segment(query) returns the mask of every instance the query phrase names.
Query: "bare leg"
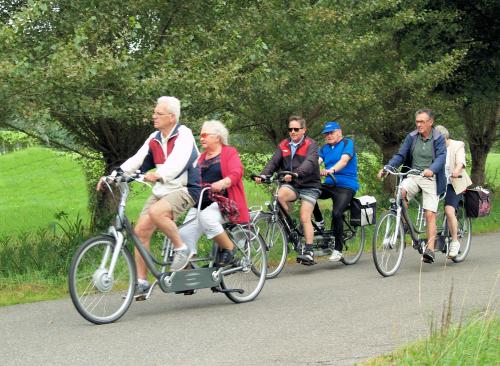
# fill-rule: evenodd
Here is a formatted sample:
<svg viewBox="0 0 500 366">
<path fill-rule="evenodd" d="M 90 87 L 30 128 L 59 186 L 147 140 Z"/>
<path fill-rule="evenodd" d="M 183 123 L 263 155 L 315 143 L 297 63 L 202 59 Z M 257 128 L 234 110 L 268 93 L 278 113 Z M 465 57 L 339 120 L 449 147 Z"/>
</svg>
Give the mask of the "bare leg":
<svg viewBox="0 0 500 366">
<path fill-rule="evenodd" d="M 436 213 L 433 212 L 428 210 L 425 210 L 425 216 L 427 224 L 427 235 L 428 239 L 427 243 L 430 250 L 434 250 L 436 234 L 437 234 L 436 221 Z"/>
<path fill-rule="evenodd" d="M 297 198 L 295 192 L 290 189 L 286 187 L 281 187 L 278 192 L 278 201 L 287 212 L 289 211 L 289 206 L 290 202 L 295 201 Z"/>
<path fill-rule="evenodd" d="M 152 235 L 156 229 L 156 227 L 147 214 L 140 216 L 134 230 L 135 235 L 137 236 L 144 246 L 149 252 L 150 249 L 150 240 Z M 137 272 L 138 279 L 147 280 L 147 267 L 142 256 L 140 254 L 136 247 L 135 249 L 135 260 Z"/>
<path fill-rule="evenodd" d="M 314 236 L 314 229 L 311 220 L 312 213 L 314 209 L 314 205 L 306 200 L 302 200 L 300 211 L 300 220 L 304 231 L 304 235 L 306 244 L 312 244 Z"/>
<path fill-rule="evenodd" d="M 183 245 L 177 226 L 173 218 L 172 210 L 170 204 L 164 200 L 160 200 L 153 205 L 149 208 L 148 213 L 152 221 L 160 231 L 161 231 L 172 241 L 174 248 L 181 248 Z"/>
<path fill-rule="evenodd" d="M 223 249 L 232 250 L 234 246 L 232 241 L 230 239 L 226 232 L 224 232 L 214 237 L 213 238 L 217 244 L 220 249 Z"/>
<path fill-rule="evenodd" d="M 457 233 L 458 231 L 458 226 L 457 219 L 455 213 L 455 209 L 453 206 L 447 205 L 445 207 L 445 212 L 447 219 L 449 230 L 453 241 L 459 240 L 458 239 Z"/>
</svg>

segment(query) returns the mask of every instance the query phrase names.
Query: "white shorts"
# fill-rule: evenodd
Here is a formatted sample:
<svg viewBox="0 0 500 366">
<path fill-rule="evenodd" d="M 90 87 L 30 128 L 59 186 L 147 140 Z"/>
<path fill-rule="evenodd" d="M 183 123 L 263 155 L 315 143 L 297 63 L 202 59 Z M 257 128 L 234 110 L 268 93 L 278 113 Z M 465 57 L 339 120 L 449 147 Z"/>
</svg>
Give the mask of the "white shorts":
<svg viewBox="0 0 500 366">
<path fill-rule="evenodd" d="M 197 209 L 192 207 L 188 212 L 183 223 L 188 223 L 178 229 L 182 240 L 188 246 L 192 253 L 197 254 L 197 244 L 202 234 L 205 234 L 209 240 L 225 231 L 221 225 L 227 221 L 221 215 L 218 204 L 214 202 L 211 205 L 200 211 L 200 215 L 198 219 L 196 219 Z"/>
<path fill-rule="evenodd" d="M 407 199 L 410 200 L 414 198 L 419 192 L 422 192 L 422 205 L 424 209 L 436 213 L 438 209 L 439 201 L 439 197 L 436 192 L 437 191 L 436 180 L 435 176 L 431 177 L 425 177 L 413 175 L 410 175 L 402 181 L 401 185 L 403 189 L 407 192 Z"/>
</svg>

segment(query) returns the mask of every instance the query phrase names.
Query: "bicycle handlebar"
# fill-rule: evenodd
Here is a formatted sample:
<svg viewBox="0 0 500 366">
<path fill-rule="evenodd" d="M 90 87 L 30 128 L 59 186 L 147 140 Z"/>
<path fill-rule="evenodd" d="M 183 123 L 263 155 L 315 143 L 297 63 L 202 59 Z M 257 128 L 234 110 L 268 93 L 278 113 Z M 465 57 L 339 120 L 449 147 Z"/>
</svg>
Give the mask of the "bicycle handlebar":
<svg viewBox="0 0 500 366">
<path fill-rule="evenodd" d="M 408 171 L 404 172 L 399 172 L 393 167 L 389 165 L 385 165 L 383 168 L 383 171 L 389 174 L 397 176 L 417 175 L 422 175 L 423 173 L 423 171 L 418 169 L 409 169 Z"/>
<path fill-rule="evenodd" d="M 285 175 L 291 175 L 293 180 L 294 179 L 298 178 L 298 174 L 294 172 L 290 171 L 279 171 L 281 172 L 277 172 L 275 177 L 273 179 L 272 175 L 263 175 L 251 174 L 251 178 L 255 181 L 255 178 L 261 178 L 262 180 L 261 182 L 266 184 L 270 184 L 277 181 L 282 182 Z"/>
</svg>

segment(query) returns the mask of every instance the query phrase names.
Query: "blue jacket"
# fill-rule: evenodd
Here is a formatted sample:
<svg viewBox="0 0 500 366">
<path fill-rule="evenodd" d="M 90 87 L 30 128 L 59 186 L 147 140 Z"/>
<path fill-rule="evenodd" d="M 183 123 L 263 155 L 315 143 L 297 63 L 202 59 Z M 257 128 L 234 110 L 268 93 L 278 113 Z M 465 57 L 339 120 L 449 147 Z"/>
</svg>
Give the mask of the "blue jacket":
<svg viewBox="0 0 500 366">
<path fill-rule="evenodd" d="M 433 160 L 431 164 L 428 168 L 434 173 L 436 177 L 437 192 L 438 196 L 446 191 L 446 182 L 445 169 L 446 155 L 447 151 L 444 137 L 439 132 L 433 128 L 432 130 L 433 148 Z M 417 129 L 407 135 L 399 150 L 387 164 L 397 169 L 402 164 L 411 168 L 412 162 L 412 155 L 416 142 L 418 134 Z"/>
</svg>

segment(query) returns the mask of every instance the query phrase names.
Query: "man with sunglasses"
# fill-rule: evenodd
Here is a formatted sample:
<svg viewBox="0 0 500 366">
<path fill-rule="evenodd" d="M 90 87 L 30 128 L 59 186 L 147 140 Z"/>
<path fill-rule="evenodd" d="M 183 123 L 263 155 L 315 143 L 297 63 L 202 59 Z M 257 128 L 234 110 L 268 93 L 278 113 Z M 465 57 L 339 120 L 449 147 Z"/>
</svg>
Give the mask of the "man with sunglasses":
<svg viewBox="0 0 500 366">
<path fill-rule="evenodd" d="M 136 154 L 123 163 L 120 168 L 123 172 L 130 175 L 139 170 L 145 174 L 144 180 L 154 184 L 152 194 L 146 202 L 133 231 L 149 251 L 150 245 L 150 240 L 154 232 L 158 229 L 171 239 L 174 246 L 174 256 L 170 271 L 178 271 L 184 268 L 188 263 L 191 253 L 187 245 L 182 242 L 175 220 L 197 202 L 201 191 L 199 170 L 196 164 L 199 153 L 191 130 L 178 122 L 180 114 L 180 102 L 176 97 L 164 96 L 159 98 L 152 116 L 154 127 L 158 130 L 151 134 Z M 147 280 L 147 267 L 141 255 L 136 248 L 135 253 L 138 281 L 136 291 L 136 296 L 142 296 L 148 291 L 150 286 Z M 101 179 L 96 189 L 102 188 Z"/>
<path fill-rule="evenodd" d="M 343 223 L 342 216 L 344 211 L 354 196 L 359 187 L 357 175 L 358 168 L 357 163 L 357 157 L 354 147 L 354 143 L 351 139 L 343 137 L 342 130 L 339 124 L 335 121 L 331 121 L 326 123 L 322 132 L 325 137 L 326 144 L 319 151 L 319 164 L 324 163 L 325 169 L 321 171 L 320 175 L 327 176 L 323 185 L 322 183 L 320 199 L 332 198 L 332 228 L 335 239 L 335 247 L 328 261 L 334 262 L 339 261 L 343 258 L 342 251 L 344 242 L 343 233 Z M 315 221 L 324 226 L 322 215 L 317 203 L 314 209 Z"/>
<path fill-rule="evenodd" d="M 305 119 L 299 116 L 291 116 L 288 121 L 288 126 L 289 138 L 280 142 L 273 156 L 260 175 L 271 175 L 275 172 L 280 171 L 290 171 L 298 174 L 295 179 L 290 175 L 284 175 L 285 184 L 282 184 L 278 192 L 278 199 L 282 207 L 288 211 L 290 204 L 300 198 L 301 199 L 300 218 L 304 233 L 306 244 L 303 252 L 297 258 L 297 262 L 306 265 L 311 265 L 315 264 L 314 257 L 314 253 L 312 249 L 314 234 L 314 229 L 311 222 L 312 213 L 317 199 L 321 193 L 320 189 L 321 183 L 319 172 L 318 155 L 318 147 L 316 142 L 306 135 L 306 123 Z M 262 179 L 257 177 L 255 180 L 259 184 Z"/>
</svg>

